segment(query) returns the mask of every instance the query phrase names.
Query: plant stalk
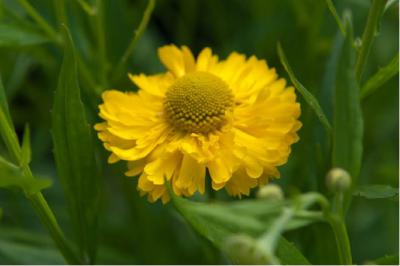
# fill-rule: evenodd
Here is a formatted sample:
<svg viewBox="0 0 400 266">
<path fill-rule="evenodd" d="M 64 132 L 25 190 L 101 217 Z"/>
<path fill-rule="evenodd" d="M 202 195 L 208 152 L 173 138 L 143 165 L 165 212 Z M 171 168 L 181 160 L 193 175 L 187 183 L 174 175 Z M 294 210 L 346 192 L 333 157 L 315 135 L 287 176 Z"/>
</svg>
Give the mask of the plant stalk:
<svg viewBox="0 0 400 266">
<path fill-rule="evenodd" d="M 42 224 L 46 227 L 54 241 L 67 263 L 72 264 L 79 264 L 79 260 L 75 256 L 66 239 L 59 225 L 55 216 L 41 192 L 30 194 L 25 192 L 26 196 L 31 203 Z M 17 136 L 12 128 L 11 123 L 5 116 L 3 111 L 0 107 L 0 126 L 5 128 L 1 129 L 3 139 L 13 160 L 20 166 L 23 173 L 26 177 L 34 179 L 34 177 L 27 163 L 23 161 L 21 154 L 22 153 Z"/>
<path fill-rule="evenodd" d="M 385 5 L 388 0 L 372 0 L 372 3 L 369 12 L 366 25 L 363 33 L 361 46 L 357 60 L 355 68 L 356 68 L 356 77 L 359 82 L 361 79 L 365 64 L 372 45 L 373 40 L 376 34 L 379 21 L 384 10 Z"/>
<path fill-rule="evenodd" d="M 32 195 L 27 195 L 27 197 L 30 201 L 33 207 L 41 222 L 48 230 L 53 240 L 61 253 L 68 264 L 74 264 L 72 265 L 80 264 L 80 261 L 79 261 L 70 247 L 52 211 L 43 195 L 39 192 Z"/>
<path fill-rule="evenodd" d="M 138 41 L 144 32 L 147 26 L 155 6 L 155 0 L 148 0 L 148 3 L 143 16 L 140 23 L 131 40 L 129 45 L 120 60 L 116 68 L 116 78 L 120 78 L 119 77 L 123 69 L 123 67 L 129 58 L 133 51 Z"/>
<path fill-rule="evenodd" d="M 349 239 L 348 234 L 344 220 L 339 216 L 334 214 L 330 214 L 326 217 L 331 226 L 333 230 L 335 237 L 337 245 L 339 256 L 339 261 L 341 265 L 351 265 L 352 263 L 352 256 L 350 243 Z"/>
</svg>

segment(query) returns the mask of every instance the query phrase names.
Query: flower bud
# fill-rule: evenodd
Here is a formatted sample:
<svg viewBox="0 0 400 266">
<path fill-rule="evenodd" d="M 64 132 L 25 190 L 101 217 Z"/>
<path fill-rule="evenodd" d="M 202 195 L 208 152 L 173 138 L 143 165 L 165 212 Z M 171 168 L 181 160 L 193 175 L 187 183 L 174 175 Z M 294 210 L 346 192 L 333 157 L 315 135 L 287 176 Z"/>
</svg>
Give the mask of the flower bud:
<svg viewBox="0 0 400 266">
<path fill-rule="evenodd" d="M 230 236 L 225 243 L 224 250 L 226 253 L 235 264 L 261 265 L 264 264 L 279 264 L 279 260 L 272 254 L 268 254 L 264 248 L 258 243 L 257 239 L 253 238 L 250 236 L 242 234 Z"/>
<path fill-rule="evenodd" d="M 326 179 L 326 184 L 329 190 L 333 192 L 343 192 L 350 188 L 351 184 L 351 178 L 348 172 L 341 168 L 332 168 L 328 173 Z"/>
<path fill-rule="evenodd" d="M 275 184 L 268 184 L 268 185 L 261 187 L 258 191 L 256 196 L 260 199 L 267 199 L 282 200 L 284 197 L 284 195 L 280 187 L 281 186 L 279 186 Z"/>
</svg>

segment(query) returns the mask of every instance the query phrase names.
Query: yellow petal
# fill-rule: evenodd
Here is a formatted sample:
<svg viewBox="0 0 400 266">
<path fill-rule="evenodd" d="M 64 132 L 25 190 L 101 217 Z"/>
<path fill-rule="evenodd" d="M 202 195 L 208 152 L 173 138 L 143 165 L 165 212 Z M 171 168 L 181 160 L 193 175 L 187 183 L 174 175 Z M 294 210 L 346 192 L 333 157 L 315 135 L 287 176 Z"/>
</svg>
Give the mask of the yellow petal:
<svg viewBox="0 0 400 266">
<path fill-rule="evenodd" d="M 137 75 L 128 74 L 128 75 L 132 82 L 136 84 L 140 89 L 152 95 L 160 97 L 164 97 L 164 95 L 168 87 L 172 84 L 174 80 L 170 75 L 166 74 L 161 74 L 157 75 L 147 76 L 143 74 Z"/>
<path fill-rule="evenodd" d="M 182 46 L 181 48 L 185 66 L 185 72 L 187 73 L 191 73 L 189 72 L 195 71 L 196 66 L 195 65 L 195 60 L 193 55 L 190 50 L 187 46 Z"/>
<path fill-rule="evenodd" d="M 183 189 L 187 189 L 189 194 L 191 195 L 197 190 L 204 194 L 205 187 L 204 189 L 205 175 L 205 166 L 200 164 L 189 155 L 184 155 L 178 177 L 175 181 L 175 185 L 179 188 Z"/>
<path fill-rule="evenodd" d="M 158 158 L 155 160 L 149 163 L 145 166 L 144 171 L 148 176 L 147 178 L 156 185 L 160 185 L 164 184 L 165 180 L 170 180 L 180 161 L 180 157 L 181 157 L 179 153 L 174 153 L 172 154 L 163 154 L 163 156 Z"/>
<path fill-rule="evenodd" d="M 119 157 L 112 153 L 108 158 L 108 163 L 111 164 L 118 162 L 120 159 Z"/>
<path fill-rule="evenodd" d="M 185 46 L 182 47 L 182 50 L 178 49 L 175 45 L 167 45 L 158 49 L 159 57 L 161 61 L 172 74 L 176 77 L 180 77 L 194 70 L 194 59 L 192 54 L 189 49 Z"/>
<path fill-rule="evenodd" d="M 234 196 L 249 195 L 250 191 L 250 189 L 256 187 L 258 184 L 258 179 L 252 178 L 249 177 L 243 169 L 241 169 L 233 174 L 231 179 L 227 182 L 226 187 L 227 192 L 231 195 Z"/>
<path fill-rule="evenodd" d="M 217 57 L 212 55 L 212 53 L 211 49 L 207 47 L 202 50 L 198 56 L 197 59 L 196 67 L 197 71 L 207 71 L 213 66 L 217 63 L 218 59 Z"/>
<path fill-rule="evenodd" d="M 144 159 L 140 159 L 140 160 L 133 161 L 129 161 L 128 164 L 128 169 L 130 169 L 126 172 L 125 173 L 126 176 L 135 176 L 140 174 L 143 170 L 145 166 L 146 161 Z"/>
<path fill-rule="evenodd" d="M 217 158 L 211 161 L 212 162 L 207 163 L 207 167 L 210 173 L 212 180 L 216 183 L 222 183 L 227 182 L 230 178 L 232 173 L 232 169 L 229 169 L 228 165 L 220 158 Z"/>
</svg>

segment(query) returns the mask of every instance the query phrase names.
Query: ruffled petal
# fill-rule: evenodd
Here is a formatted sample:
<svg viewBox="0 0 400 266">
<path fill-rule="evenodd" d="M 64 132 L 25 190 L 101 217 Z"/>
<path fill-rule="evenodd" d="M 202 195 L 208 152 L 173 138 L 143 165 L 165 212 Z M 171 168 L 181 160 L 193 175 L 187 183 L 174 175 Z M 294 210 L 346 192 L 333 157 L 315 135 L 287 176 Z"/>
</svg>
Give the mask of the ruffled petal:
<svg viewBox="0 0 400 266">
<path fill-rule="evenodd" d="M 170 199 L 167 188 L 163 185 L 157 185 L 148 180 L 147 176 L 144 172 L 139 178 L 138 184 L 138 188 L 142 193 L 143 195 L 147 194 L 147 197 L 150 202 L 154 202 L 158 200 L 159 199 L 161 199 L 164 204 L 168 202 Z"/>
<path fill-rule="evenodd" d="M 205 190 L 205 166 L 199 163 L 190 156 L 184 154 L 179 174 L 176 179 L 174 179 L 175 186 L 182 191 L 186 191 L 188 195 L 193 195 L 198 190 L 202 195 Z"/>
<path fill-rule="evenodd" d="M 258 179 L 253 178 L 249 177 L 243 169 L 240 170 L 235 172 L 232 177 L 227 183 L 225 187 L 228 193 L 233 196 L 237 196 L 241 197 L 241 195 L 246 195 L 247 197 L 250 193 L 250 189 L 256 187 L 258 184 Z"/>
<path fill-rule="evenodd" d="M 175 79 L 173 78 L 171 74 L 167 73 L 165 74 L 160 74 L 151 76 L 143 75 L 145 74 L 136 75 L 128 74 L 129 77 L 133 83 L 137 86 L 143 91 L 151 95 L 158 97 L 164 97 L 165 93 L 167 90 L 169 86 L 171 86 Z"/>
<path fill-rule="evenodd" d="M 172 177 L 178 166 L 182 156 L 178 152 L 170 154 L 164 154 L 160 157 L 149 163 L 145 166 L 144 171 L 147 175 L 147 179 L 152 182 L 156 185 L 161 185 L 165 183 L 165 180 L 170 180 Z"/>
</svg>

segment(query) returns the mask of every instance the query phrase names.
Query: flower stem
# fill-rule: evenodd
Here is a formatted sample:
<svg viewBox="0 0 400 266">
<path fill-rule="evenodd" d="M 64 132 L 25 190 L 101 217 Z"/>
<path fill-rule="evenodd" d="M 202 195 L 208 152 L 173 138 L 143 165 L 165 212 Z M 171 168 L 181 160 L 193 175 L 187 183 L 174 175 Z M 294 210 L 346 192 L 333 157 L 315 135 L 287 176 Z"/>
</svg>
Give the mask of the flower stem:
<svg viewBox="0 0 400 266">
<path fill-rule="evenodd" d="M 370 8 L 366 25 L 363 34 L 362 38 L 362 42 L 360 50 L 356 64 L 356 76 L 358 81 L 360 81 L 363 71 L 374 37 L 375 37 L 379 21 L 384 9 L 387 0 L 373 0 Z"/>
<path fill-rule="evenodd" d="M 325 212 L 325 216 L 328 222 L 331 226 L 335 236 L 339 257 L 339 262 L 343 265 L 347 265 L 352 264 L 352 258 L 351 247 L 345 222 L 344 205 L 344 192 L 336 192 L 334 199 L 334 208 L 332 212 Z"/>
<path fill-rule="evenodd" d="M 32 195 L 27 196 L 31 203 L 42 224 L 47 228 L 53 240 L 62 254 L 67 263 L 72 264 L 81 264 L 70 247 L 52 211 L 43 195 L 39 192 Z"/>
<path fill-rule="evenodd" d="M 334 214 L 330 214 L 326 217 L 331 226 L 333 230 L 335 237 L 337 245 L 339 256 L 339 260 L 340 264 L 345 265 L 351 265 L 352 263 L 352 259 L 351 248 L 349 239 L 346 227 L 344 220 L 339 216 Z"/>
</svg>

